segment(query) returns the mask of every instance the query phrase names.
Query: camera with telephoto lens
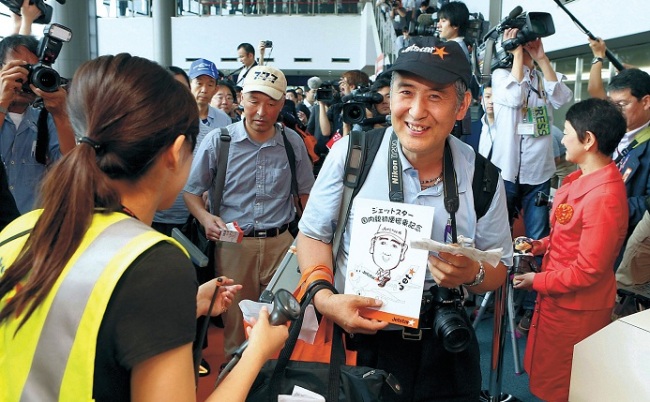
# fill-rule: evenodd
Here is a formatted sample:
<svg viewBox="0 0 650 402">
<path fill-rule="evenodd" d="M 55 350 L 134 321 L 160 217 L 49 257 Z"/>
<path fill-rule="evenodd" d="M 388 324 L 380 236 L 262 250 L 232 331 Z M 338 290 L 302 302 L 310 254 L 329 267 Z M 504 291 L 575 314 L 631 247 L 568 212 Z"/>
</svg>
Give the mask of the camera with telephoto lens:
<svg viewBox="0 0 650 402">
<path fill-rule="evenodd" d="M 442 341 L 446 350 L 451 353 L 458 353 L 463 351 L 469 346 L 472 335 L 468 323 L 465 318 L 465 313 L 463 305 L 463 296 L 459 288 L 448 288 L 437 286 L 433 286 L 430 290 L 433 298 L 432 303 L 435 314 L 433 322 L 433 329 L 438 338 Z"/>
<path fill-rule="evenodd" d="M 352 124 L 362 124 L 366 117 L 366 109 L 371 107 L 374 104 L 380 104 L 383 100 L 383 95 L 371 90 L 367 87 L 363 87 L 358 89 L 353 90 L 351 94 L 345 96 L 341 99 L 343 103 L 342 108 L 342 118 L 345 123 Z"/>
<path fill-rule="evenodd" d="M 508 68 L 512 67 L 513 55 L 509 52 L 522 45 L 540 38 L 547 37 L 555 33 L 554 23 L 550 13 L 542 12 L 525 12 L 518 6 L 503 20 L 496 26 L 490 29 L 488 33 L 484 36 L 484 41 L 479 48 L 479 59 L 482 64 L 489 63 L 492 71 L 497 68 Z M 517 28 L 519 31 L 514 39 L 503 40 L 503 34 L 506 29 Z M 488 46 L 492 46 L 490 60 L 485 60 Z"/>
<path fill-rule="evenodd" d="M 547 206 L 551 209 L 553 201 L 553 196 L 551 195 L 546 194 L 542 191 L 538 191 L 536 195 L 534 200 L 535 206 Z"/>
<path fill-rule="evenodd" d="M 61 49 L 64 42 L 69 42 L 72 36 L 71 30 L 63 25 L 52 23 L 44 28 L 44 36 L 40 41 L 38 46 L 37 55 L 39 59 L 38 63 L 32 65 L 28 64 L 23 66 L 29 71 L 27 80 L 22 84 L 22 90 L 28 93 L 32 93 L 30 86 L 31 83 L 37 88 L 45 92 L 55 92 L 63 84 L 67 83 L 66 79 L 60 77 L 59 73 L 51 67 L 59 55 Z"/>
</svg>

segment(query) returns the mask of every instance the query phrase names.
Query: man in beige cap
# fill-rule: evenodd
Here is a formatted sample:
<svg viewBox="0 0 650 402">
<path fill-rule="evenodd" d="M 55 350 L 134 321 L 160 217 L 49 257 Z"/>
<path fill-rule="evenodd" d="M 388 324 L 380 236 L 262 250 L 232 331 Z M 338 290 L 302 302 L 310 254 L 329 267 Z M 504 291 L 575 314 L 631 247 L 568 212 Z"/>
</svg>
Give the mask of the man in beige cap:
<svg viewBox="0 0 650 402">
<path fill-rule="evenodd" d="M 190 211 L 201 223 L 209 240 L 216 240 L 229 222 L 236 222 L 244 232 L 244 239 L 239 243 L 217 241 L 215 249 L 216 275 L 224 275 L 243 285 L 243 289 L 237 294 L 231 309 L 224 314 L 225 334 L 224 348 L 227 360 L 244 340 L 243 317 L 238 307 L 239 301 L 246 299 L 256 301 L 270 280 L 293 240 L 288 230 L 289 223 L 293 221 L 295 213 L 291 190 L 292 173 L 283 134 L 291 145 L 295 159 L 297 190 L 304 206 L 314 181 L 311 162 L 301 138 L 298 134 L 276 122 L 283 106 L 287 84 L 284 74 L 278 69 L 268 66 L 254 66 L 247 75 L 243 87 L 243 120 L 227 127 L 231 137 L 225 182 L 220 209 L 206 211 L 201 196 L 203 192 L 210 189 L 218 167 L 219 148 L 222 144 L 219 129 L 208 133 L 198 148 L 184 192 L 184 199 Z M 216 196 L 210 193 L 210 201 Z"/>
</svg>

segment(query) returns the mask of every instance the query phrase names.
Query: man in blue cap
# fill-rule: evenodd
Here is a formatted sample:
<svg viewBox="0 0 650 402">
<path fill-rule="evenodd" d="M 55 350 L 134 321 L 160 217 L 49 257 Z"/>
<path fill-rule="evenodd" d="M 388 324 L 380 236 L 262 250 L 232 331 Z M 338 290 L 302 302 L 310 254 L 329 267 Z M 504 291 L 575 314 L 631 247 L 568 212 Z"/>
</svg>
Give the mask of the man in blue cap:
<svg viewBox="0 0 650 402">
<path fill-rule="evenodd" d="M 385 370 L 394 375 L 401 384 L 402 395 L 389 392 L 389 387 L 383 387 L 383 401 L 479 401 L 481 382 L 478 344 L 472 327 L 462 308 L 451 307 L 449 298 L 443 296 L 462 286 L 477 294 L 500 288 L 506 277 L 506 265 L 512 263 L 512 249 L 503 181 L 499 178 L 487 212 L 480 218 L 475 210 L 472 181 L 475 173 L 476 154 L 471 148 L 450 134 L 456 121 L 464 117 L 472 99 L 468 89 L 471 75 L 469 61 L 457 42 L 434 42 L 426 45 L 414 44 L 403 49 L 390 70 L 392 74 L 390 100 L 392 126 L 386 129 L 372 165 L 363 167 L 369 173 L 353 202 L 370 203 L 374 200 L 401 202 L 434 207 L 431 239 L 444 244 L 448 225 L 455 226 L 458 234 L 473 239 L 477 249 L 486 250 L 502 247 L 505 251 L 502 260 L 495 266 L 463 256 L 440 252 L 429 256 L 419 320 L 420 326 L 415 330 L 364 317 L 364 309 L 381 307 L 381 300 L 343 293 L 351 240 L 349 219 L 337 255 L 335 276 L 333 269 L 332 240 L 337 227 L 344 185 L 345 167 L 349 137 L 345 137 L 332 148 L 315 183 L 299 226 L 297 253 L 305 284 L 329 275 L 340 293 L 336 294 L 327 289 L 319 290 L 314 299 L 314 305 L 320 313 L 353 335 L 357 353 L 357 364 Z M 465 323 L 467 338 L 464 348 L 449 348 L 451 327 L 459 323 Z M 452 216 L 445 207 L 448 193 L 457 195 L 458 210 Z M 401 200 L 389 195 L 396 185 L 400 187 Z M 442 179 L 449 174 L 454 180 Z"/>
<path fill-rule="evenodd" d="M 231 119 L 222 111 L 210 106 L 210 102 L 217 91 L 217 82 L 219 78 L 219 71 L 214 63 L 206 59 L 201 58 L 196 60 L 191 64 L 188 75 L 190 79 L 190 89 L 196 100 L 199 111 L 199 117 L 201 121 L 200 128 L 200 132 L 197 138 L 197 146 L 206 134 L 216 128 L 224 127 L 231 124 Z"/>
</svg>

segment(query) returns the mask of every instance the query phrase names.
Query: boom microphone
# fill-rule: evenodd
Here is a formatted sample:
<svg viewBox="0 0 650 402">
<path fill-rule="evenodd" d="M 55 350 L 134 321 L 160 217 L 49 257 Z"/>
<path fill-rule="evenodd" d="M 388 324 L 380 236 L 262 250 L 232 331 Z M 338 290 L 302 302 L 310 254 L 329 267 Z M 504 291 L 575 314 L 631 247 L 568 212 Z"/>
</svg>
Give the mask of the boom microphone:
<svg viewBox="0 0 650 402">
<path fill-rule="evenodd" d="M 426 26 L 430 26 L 435 24 L 436 22 L 434 18 L 433 19 L 433 14 L 421 14 L 417 19 L 417 24 L 419 25 Z"/>
</svg>

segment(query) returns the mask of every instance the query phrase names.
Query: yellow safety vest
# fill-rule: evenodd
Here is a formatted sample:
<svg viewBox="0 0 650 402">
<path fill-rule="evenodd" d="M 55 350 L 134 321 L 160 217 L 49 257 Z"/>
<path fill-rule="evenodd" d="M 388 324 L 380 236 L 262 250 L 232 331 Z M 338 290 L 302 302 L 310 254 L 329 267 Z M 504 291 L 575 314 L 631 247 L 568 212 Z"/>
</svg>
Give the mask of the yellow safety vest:
<svg viewBox="0 0 650 402">
<path fill-rule="evenodd" d="M 22 318 L 21 314 L 0 323 L 0 401 L 92 401 L 94 370 L 97 336 L 108 303 L 115 287 L 121 276 L 137 257 L 154 245 L 162 241 L 173 243 L 184 250 L 176 241 L 159 233 L 137 220 L 120 213 L 102 214 L 96 213 L 80 245 L 67 264 L 50 292 L 25 324 L 16 332 Z M 24 215 L 8 225 L 0 235 L 0 244 L 13 236 L 17 237 L 0 246 L 0 277 L 16 258 L 29 236 L 20 234 L 33 228 L 42 211 L 38 210 Z M 0 300 L 1 309 L 16 291 L 11 291 Z"/>
</svg>

